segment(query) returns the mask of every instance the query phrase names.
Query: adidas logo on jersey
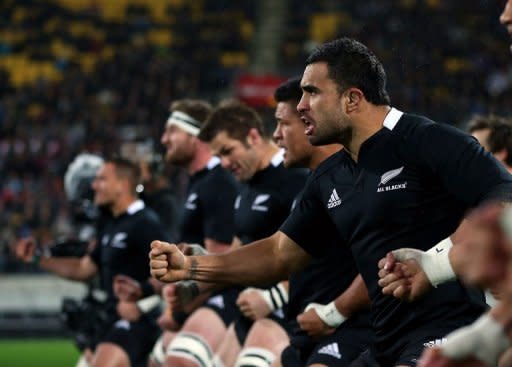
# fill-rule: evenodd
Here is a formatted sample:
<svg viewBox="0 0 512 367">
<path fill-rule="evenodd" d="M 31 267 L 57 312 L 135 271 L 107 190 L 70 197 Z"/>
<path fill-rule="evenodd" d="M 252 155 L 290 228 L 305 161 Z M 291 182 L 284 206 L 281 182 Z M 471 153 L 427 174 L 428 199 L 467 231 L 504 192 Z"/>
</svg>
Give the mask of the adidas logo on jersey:
<svg viewBox="0 0 512 367">
<path fill-rule="evenodd" d="M 223 296 L 221 295 L 217 295 L 212 297 L 207 300 L 207 303 L 213 306 L 215 306 L 221 309 L 224 309 L 225 306 Z"/>
<path fill-rule="evenodd" d="M 327 208 L 330 209 L 340 205 L 341 204 L 341 200 L 337 193 L 336 189 L 333 189 L 327 205 Z"/>
<path fill-rule="evenodd" d="M 437 339 L 424 343 L 424 347 L 430 348 L 436 346 L 440 346 L 444 344 L 447 340 L 446 338 L 441 338 L 443 339 Z"/>
<path fill-rule="evenodd" d="M 333 343 L 326 345 L 320 349 L 319 349 L 318 353 L 320 354 L 324 354 L 329 355 L 338 359 L 342 359 L 340 358 L 342 357 L 339 351 L 338 343 Z"/>
</svg>

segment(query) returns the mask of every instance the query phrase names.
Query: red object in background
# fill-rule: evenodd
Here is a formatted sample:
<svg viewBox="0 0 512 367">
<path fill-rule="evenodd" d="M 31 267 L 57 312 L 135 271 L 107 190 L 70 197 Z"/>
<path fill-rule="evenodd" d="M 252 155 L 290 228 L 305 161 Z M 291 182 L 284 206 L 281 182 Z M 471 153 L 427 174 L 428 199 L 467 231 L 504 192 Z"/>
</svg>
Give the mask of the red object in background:
<svg viewBox="0 0 512 367">
<path fill-rule="evenodd" d="M 237 98 L 251 106 L 256 107 L 266 107 L 273 106 L 275 103 L 273 97 L 274 91 L 280 84 L 286 80 L 286 78 L 274 75 L 260 75 L 262 76 L 247 74 L 242 74 L 236 82 L 236 94 Z"/>
</svg>

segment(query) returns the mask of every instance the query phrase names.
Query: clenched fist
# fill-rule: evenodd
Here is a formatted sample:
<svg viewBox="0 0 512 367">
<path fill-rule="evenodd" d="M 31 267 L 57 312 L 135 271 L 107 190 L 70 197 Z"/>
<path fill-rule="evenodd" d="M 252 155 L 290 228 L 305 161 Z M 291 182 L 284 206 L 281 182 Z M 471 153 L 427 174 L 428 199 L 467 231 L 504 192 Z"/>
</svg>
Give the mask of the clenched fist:
<svg viewBox="0 0 512 367">
<path fill-rule="evenodd" d="M 156 240 L 151 243 L 151 249 L 149 254 L 151 275 L 160 281 L 169 283 L 178 281 L 188 279 L 188 258 L 180 251 L 176 245 L 161 241 Z"/>
<path fill-rule="evenodd" d="M 21 260 L 28 263 L 32 262 L 36 251 L 36 240 L 32 237 L 26 237 L 28 238 L 23 238 L 17 241 L 14 246 L 14 253 L 17 259 Z"/>
</svg>

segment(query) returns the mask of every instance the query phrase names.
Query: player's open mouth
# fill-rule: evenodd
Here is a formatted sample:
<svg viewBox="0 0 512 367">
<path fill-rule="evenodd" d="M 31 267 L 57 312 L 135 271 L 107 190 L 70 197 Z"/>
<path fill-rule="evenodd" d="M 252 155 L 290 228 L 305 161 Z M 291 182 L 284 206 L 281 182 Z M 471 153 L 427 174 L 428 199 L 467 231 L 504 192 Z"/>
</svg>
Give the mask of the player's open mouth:
<svg viewBox="0 0 512 367">
<path fill-rule="evenodd" d="M 305 116 L 301 116 L 301 118 L 304 123 L 306 127 L 305 132 L 305 134 L 309 136 L 313 134 L 315 126 L 314 123 Z"/>
</svg>

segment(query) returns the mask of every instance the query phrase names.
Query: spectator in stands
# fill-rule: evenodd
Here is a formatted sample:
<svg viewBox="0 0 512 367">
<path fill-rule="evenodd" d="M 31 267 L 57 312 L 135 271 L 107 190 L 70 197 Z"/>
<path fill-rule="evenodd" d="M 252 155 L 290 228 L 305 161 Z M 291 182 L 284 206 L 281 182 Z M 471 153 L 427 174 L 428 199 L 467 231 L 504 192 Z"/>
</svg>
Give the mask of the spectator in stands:
<svg viewBox="0 0 512 367">
<path fill-rule="evenodd" d="M 509 172 L 512 172 L 512 124 L 504 118 L 493 115 L 487 116 L 478 116 L 469 121 L 468 129 L 469 133 L 473 135 L 486 150 L 493 154 L 493 156 L 505 166 Z"/>
</svg>

